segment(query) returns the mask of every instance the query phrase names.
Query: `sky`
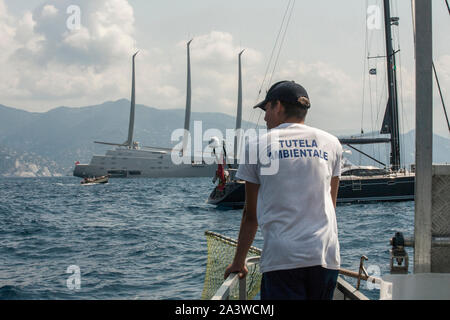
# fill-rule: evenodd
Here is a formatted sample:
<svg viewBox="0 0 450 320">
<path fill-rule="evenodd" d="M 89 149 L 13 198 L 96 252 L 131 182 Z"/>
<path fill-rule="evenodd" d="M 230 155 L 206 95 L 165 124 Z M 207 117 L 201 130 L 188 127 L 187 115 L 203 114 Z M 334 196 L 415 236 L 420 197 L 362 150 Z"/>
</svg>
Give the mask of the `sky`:
<svg viewBox="0 0 450 320">
<path fill-rule="evenodd" d="M 244 120 L 264 124 L 262 111 L 251 109 L 263 97 L 270 84 L 280 80 L 295 80 L 307 89 L 312 104 L 306 123 L 337 134 L 375 131 L 380 128 L 386 102 L 386 83 L 385 60 L 366 58 L 384 55 L 384 28 L 367 27 L 369 18 L 372 23 L 383 19 L 382 0 L 248 0 L 244 1 L 186 0 L 153 1 L 135 0 L 0 0 L 0 104 L 33 112 L 44 112 L 60 106 L 81 107 L 130 97 L 131 81 L 131 55 L 139 49 L 136 59 L 136 103 L 162 109 L 184 108 L 186 91 L 186 42 L 191 39 L 192 85 L 192 111 L 217 112 L 235 115 L 237 103 L 238 52 L 245 49 L 242 59 Z M 392 0 L 391 15 L 400 17 L 400 25 L 393 28 L 394 46 L 397 50 L 400 113 L 402 133 L 414 129 L 414 49 L 410 0 Z M 445 101 L 450 106 L 450 18 L 444 0 L 433 0 L 433 55 Z M 433 125 L 435 134 L 450 138 L 438 92 L 434 83 Z M 373 10 L 374 6 L 381 9 L 381 17 L 377 18 Z M 371 68 L 377 68 L 377 75 L 368 75 Z M 276 65 L 269 60 L 278 56 Z"/>
</svg>

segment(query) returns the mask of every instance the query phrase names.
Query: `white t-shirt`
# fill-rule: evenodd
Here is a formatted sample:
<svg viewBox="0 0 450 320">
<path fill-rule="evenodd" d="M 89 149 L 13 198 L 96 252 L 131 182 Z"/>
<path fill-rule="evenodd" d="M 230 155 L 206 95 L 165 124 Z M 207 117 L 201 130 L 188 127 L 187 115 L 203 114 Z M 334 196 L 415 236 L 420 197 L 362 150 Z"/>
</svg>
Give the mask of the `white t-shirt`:
<svg viewBox="0 0 450 320">
<path fill-rule="evenodd" d="M 340 167 L 342 148 L 338 139 L 327 132 L 298 123 L 283 123 L 258 139 L 246 143 L 246 162 L 240 164 L 236 176 L 240 179 L 260 185 L 257 201 L 257 220 L 262 232 L 264 243 L 260 264 L 260 272 L 265 272 L 320 265 L 325 268 L 338 270 L 340 266 L 339 244 L 335 211 L 331 196 L 331 188 L 330 184 L 332 176 L 340 176 Z M 256 162 L 247 163 L 253 159 L 250 153 L 258 148 L 259 156 Z"/>
</svg>

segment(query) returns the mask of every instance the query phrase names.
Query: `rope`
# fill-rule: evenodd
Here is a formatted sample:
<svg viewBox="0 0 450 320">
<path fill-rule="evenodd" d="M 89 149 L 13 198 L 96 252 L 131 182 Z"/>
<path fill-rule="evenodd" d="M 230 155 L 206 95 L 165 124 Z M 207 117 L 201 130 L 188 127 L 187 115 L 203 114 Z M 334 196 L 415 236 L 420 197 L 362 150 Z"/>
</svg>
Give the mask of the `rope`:
<svg viewBox="0 0 450 320">
<path fill-rule="evenodd" d="M 450 125 L 444 101 L 439 81 L 435 67 L 435 66 L 433 61 L 432 66 L 434 73 L 436 81 L 438 86 L 438 90 L 440 95 L 440 97 L 444 112 L 448 127 L 450 133 Z"/>
<path fill-rule="evenodd" d="M 271 76 L 269 82 L 269 84 L 272 83 L 272 78 L 275 72 L 276 67 L 278 63 L 278 62 L 282 47 L 283 47 L 284 41 L 287 31 L 291 18 L 293 11 L 294 6 L 295 4 L 295 0 L 294 0 L 291 7 L 287 23 L 286 24 L 282 39 L 280 45 L 278 52 L 277 57 L 275 61 Z"/>
<path fill-rule="evenodd" d="M 363 134 L 364 133 L 363 126 L 364 113 L 365 99 L 365 85 L 366 73 L 367 60 L 364 56 L 363 71 L 363 81 L 362 100 L 361 124 L 360 122 L 361 129 L 361 134 Z M 366 20 L 367 22 L 367 13 L 366 11 L 366 15 L 365 26 L 366 24 L 365 31 L 365 52 L 367 55 L 368 47 L 367 27 Z M 365 8 L 369 7 L 368 6 L 368 0 L 366 0 L 366 4 Z"/>
<path fill-rule="evenodd" d="M 264 76 L 259 89 L 258 92 L 257 96 L 255 99 L 255 104 L 258 102 L 264 85 L 266 80 L 267 76 L 277 45 L 281 35 L 286 17 L 292 0 L 289 0 L 289 1 L 284 13 L 281 24 L 278 31 L 275 42 L 272 49 L 265 71 Z M 258 121 L 257 119 L 255 130 L 258 126 L 261 115 L 261 111 L 258 116 Z M 252 110 L 250 117 L 250 123 L 253 118 L 255 110 Z"/>
<path fill-rule="evenodd" d="M 264 77 L 255 100 L 255 104 L 258 102 L 263 88 L 265 86 L 267 77 L 277 46 L 278 46 L 278 49 L 277 55 L 274 61 L 272 71 L 268 83 L 271 84 L 274 73 L 278 63 L 279 58 L 284 42 L 284 41 L 293 11 L 294 6 L 295 4 L 295 0 L 289 0 L 288 4 L 285 10 L 281 24 L 277 34 L 276 40 L 273 47 L 265 72 Z M 261 118 L 262 112 L 259 112 L 258 119 L 257 118 L 255 129 L 259 128 L 259 123 Z M 285 21 L 289 11 L 289 16 L 285 25 Z M 279 46 L 278 45 L 279 40 L 281 36 L 281 40 Z M 253 118 L 253 110 L 252 112 L 251 118 Z"/>
<path fill-rule="evenodd" d="M 383 101 L 383 94 L 384 90 L 382 91 L 382 95 L 379 95 L 378 84 L 380 80 L 379 74 L 380 75 L 378 63 L 378 58 L 384 58 L 384 55 L 379 53 L 373 56 L 371 54 L 371 50 L 374 41 L 376 42 L 375 46 L 378 47 L 379 38 L 374 37 L 380 33 L 378 32 L 368 33 L 366 28 L 366 46 L 367 62 L 374 58 L 374 65 L 370 63 L 367 63 L 368 68 L 364 70 L 364 74 L 367 75 L 367 69 L 375 68 L 377 74 L 368 76 L 369 105 L 370 125 L 369 129 L 372 137 L 376 135 L 376 124 L 379 120 L 379 113 L 385 110 L 386 106 L 382 107 L 381 105 Z M 373 144 L 367 148 L 372 149 L 372 154 L 380 158 L 380 145 Z M 385 72 L 381 72 L 384 74 L 383 90 L 385 88 L 386 76 Z M 361 164 L 362 153 L 359 153 L 359 164 Z M 362 125 L 363 119 L 361 119 L 361 130 L 363 133 Z M 368 7 L 368 1 L 366 1 L 366 7 Z M 365 81 L 364 83 L 364 92 L 365 90 Z M 363 104 L 363 114 L 364 112 L 364 106 Z M 363 94 L 365 97 L 365 92 Z"/>
<path fill-rule="evenodd" d="M 400 66 L 396 70 L 400 70 L 399 75 L 399 85 L 397 86 L 398 94 L 400 98 L 400 108 L 401 114 L 399 126 L 399 133 L 401 134 L 405 127 L 404 122 L 405 124 L 405 118 L 406 116 L 404 111 L 403 88 L 402 67 L 401 52 L 400 43 L 401 43 L 400 39 L 400 35 L 399 28 L 396 28 L 396 36 L 398 49 L 397 52 L 399 53 L 398 56 L 399 57 L 397 66 Z M 400 139 L 400 154 L 404 155 L 405 147 L 403 139 Z M 406 165 L 404 156 L 400 157 L 400 166 L 402 166 L 402 161 L 404 166 Z M 395 13 L 398 17 L 398 2 L 395 2 Z"/>
<path fill-rule="evenodd" d="M 276 40 L 272 49 L 268 64 L 267 65 L 264 76 L 263 80 L 259 89 L 257 99 L 256 97 L 255 103 L 258 101 L 267 76 L 270 65 L 272 61 L 279 38 L 283 29 L 285 19 L 289 9 L 292 0 L 289 0 L 288 4 L 284 13 L 282 21 L 277 35 Z"/>
<path fill-rule="evenodd" d="M 444 113 L 449 131 L 450 133 L 450 125 L 445 105 L 442 92 L 441 90 L 439 81 L 435 66 L 433 60 L 432 65 L 433 71 L 438 87 L 438 89 Z M 411 8 L 412 8 L 411 12 L 413 29 L 414 45 L 415 43 L 415 34 L 414 5 L 413 6 L 414 2 L 415 1 L 411 0 Z M 449 4 L 447 0 L 445 0 L 445 2 L 450 16 L 450 8 Z"/>
</svg>

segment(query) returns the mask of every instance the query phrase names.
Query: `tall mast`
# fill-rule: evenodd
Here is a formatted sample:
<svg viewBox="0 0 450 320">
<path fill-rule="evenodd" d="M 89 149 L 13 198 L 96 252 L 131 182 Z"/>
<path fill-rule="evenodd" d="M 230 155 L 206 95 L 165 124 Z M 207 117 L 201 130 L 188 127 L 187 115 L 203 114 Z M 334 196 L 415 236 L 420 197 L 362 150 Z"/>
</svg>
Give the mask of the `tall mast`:
<svg viewBox="0 0 450 320">
<path fill-rule="evenodd" d="M 238 141 L 240 141 L 240 133 L 242 118 L 242 79 L 241 60 L 241 56 L 245 49 L 239 53 L 238 58 L 238 95 L 237 110 L 236 123 L 235 130 L 236 136 L 235 134 L 234 149 L 234 164 L 237 164 L 238 150 L 239 150 L 238 145 Z"/>
<path fill-rule="evenodd" d="M 388 101 L 386 111 L 384 117 L 382 128 L 380 133 L 390 133 L 391 137 L 391 153 L 390 157 L 391 169 L 397 172 L 400 168 L 400 157 L 399 134 L 398 106 L 397 91 L 396 67 L 395 58 L 395 53 L 392 44 L 391 21 L 389 0 L 384 0 L 384 11 L 386 55 L 388 82 Z"/>
<path fill-rule="evenodd" d="M 133 144 L 133 133 L 134 129 L 135 111 L 135 57 L 138 53 L 137 51 L 132 57 L 132 80 L 131 101 L 130 112 L 129 125 L 128 138 L 126 142 L 124 144 L 130 148 L 132 148 Z"/>
<path fill-rule="evenodd" d="M 122 143 L 114 143 L 106 142 L 94 141 L 94 143 L 108 145 L 123 147 L 133 148 L 133 134 L 134 130 L 135 110 L 135 57 L 138 53 L 140 51 L 137 51 L 132 57 L 132 79 L 131 100 L 130 113 L 129 124 L 128 137 L 126 141 Z"/>
<path fill-rule="evenodd" d="M 183 140 L 183 144 L 181 153 L 184 154 L 185 151 L 187 147 L 188 139 L 188 134 L 190 126 L 191 104 L 191 79 L 190 58 L 190 43 L 191 43 L 193 39 L 191 39 L 191 40 L 187 42 L 187 80 L 186 101 L 185 116 L 184 131 L 185 129 Z"/>
</svg>

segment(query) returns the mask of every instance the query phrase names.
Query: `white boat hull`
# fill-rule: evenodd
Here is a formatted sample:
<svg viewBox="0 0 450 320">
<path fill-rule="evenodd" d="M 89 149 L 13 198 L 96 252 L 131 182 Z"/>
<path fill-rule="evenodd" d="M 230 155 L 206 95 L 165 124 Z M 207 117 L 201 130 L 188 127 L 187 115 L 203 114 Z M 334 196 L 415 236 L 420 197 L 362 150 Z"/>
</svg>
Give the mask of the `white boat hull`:
<svg viewBox="0 0 450 320">
<path fill-rule="evenodd" d="M 217 165 L 215 163 L 211 164 L 205 164 L 212 161 L 205 161 L 205 163 L 181 164 L 177 165 L 173 163 L 170 152 L 156 150 L 138 150 L 117 148 L 117 149 L 107 151 L 106 155 L 102 156 L 94 155 L 89 164 L 77 164 L 72 175 L 83 178 L 97 176 L 108 175 L 112 178 L 140 178 L 138 177 L 147 178 L 182 177 L 213 177 L 215 173 Z"/>
</svg>

